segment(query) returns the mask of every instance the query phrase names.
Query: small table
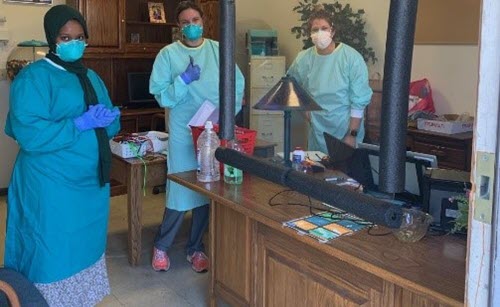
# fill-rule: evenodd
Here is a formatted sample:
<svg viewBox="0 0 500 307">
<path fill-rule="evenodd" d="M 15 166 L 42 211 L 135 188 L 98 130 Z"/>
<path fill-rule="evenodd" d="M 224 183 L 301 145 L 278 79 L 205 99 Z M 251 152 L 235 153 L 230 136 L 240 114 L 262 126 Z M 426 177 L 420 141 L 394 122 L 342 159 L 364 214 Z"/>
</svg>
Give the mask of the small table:
<svg viewBox="0 0 500 307">
<path fill-rule="evenodd" d="M 162 155 L 157 155 L 146 157 L 142 160 L 137 158 L 133 158 L 125 159 L 117 155 L 113 154 L 112 158 L 111 179 L 112 186 L 111 191 L 111 196 L 121 195 L 127 193 L 128 233 L 128 259 L 130 264 L 134 266 L 138 264 L 140 259 L 141 253 L 142 221 L 142 196 L 143 188 L 165 184 L 167 177 L 167 168 L 166 157 Z M 146 166 L 146 171 L 145 186 L 144 186 L 144 166 Z"/>
<path fill-rule="evenodd" d="M 130 158 L 126 159 L 114 154 L 112 159 L 111 178 L 111 196 L 127 194 L 128 234 L 128 259 L 130 264 L 135 266 L 139 263 L 141 254 L 142 220 L 142 190 L 144 188 L 144 165 L 140 158 Z M 146 186 L 151 187 L 165 185 L 167 178 L 167 168 L 166 157 L 162 155 L 156 155 L 143 158 L 147 168 L 146 177 Z M 274 156 L 274 148 L 277 144 L 261 140 L 256 140 L 254 155 L 261 157 L 270 157 Z"/>
</svg>

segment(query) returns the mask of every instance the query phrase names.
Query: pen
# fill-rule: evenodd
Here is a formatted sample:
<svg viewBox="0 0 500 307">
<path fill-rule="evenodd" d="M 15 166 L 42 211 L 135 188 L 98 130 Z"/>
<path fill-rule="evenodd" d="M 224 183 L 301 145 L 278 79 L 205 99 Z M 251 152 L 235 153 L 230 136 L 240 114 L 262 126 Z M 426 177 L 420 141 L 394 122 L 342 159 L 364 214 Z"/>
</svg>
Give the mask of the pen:
<svg viewBox="0 0 500 307">
<path fill-rule="evenodd" d="M 190 60 L 190 65 L 193 66 L 194 62 L 194 60 L 192 56 L 191 55 L 189 56 Z"/>
<path fill-rule="evenodd" d="M 333 181 L 345 181 L 347 180 L 343 177 L 327 177 L 323 179 L 328 182 Z"/>
</svg>

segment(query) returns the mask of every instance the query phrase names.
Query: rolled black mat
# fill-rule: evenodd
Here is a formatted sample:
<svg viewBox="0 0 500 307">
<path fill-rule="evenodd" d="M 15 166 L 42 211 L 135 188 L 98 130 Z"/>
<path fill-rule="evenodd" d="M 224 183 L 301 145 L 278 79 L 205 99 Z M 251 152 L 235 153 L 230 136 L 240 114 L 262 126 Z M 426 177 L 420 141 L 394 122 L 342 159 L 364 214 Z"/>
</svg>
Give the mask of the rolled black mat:
<svg viewBox="0 0 500 307">
<path fill-rule="evenodd" d="M 295 171 L 291 171 L 287 176 L 285 180 L 285 185 L 293 190 L 312 197 L 355 215 L 368 221 L 391 228 L 399 228 L 401 224 L 402 214 L 402 207 L 365 195 L 310 176 L 304 173 Z"/>
<path fill-rule="evenodd" d="M 401 207 L 363 194 L 346 189 L 313 177 L 304 173 L 295 171 L 290 168 L 277 164 L 262 160 L 246 155 L 234 150 L 220 147 L 215 151 L 215 157 L 221 162 L 235 167 L 244 171 L 275 183 L 281 184 L 301 193 L 309 196 L 351 213 L 373 223 L 391 228 L 397 228 L 401 225 L 402 213 Z"/>
<path fill-rule="evenodd" d="M 265 161 L 239 152 L 228 148 L 219 147 L 216 151 L 215 154 L 216 159 L 225 164 L 228 164 L 249 173 L 278 184 L 285 185 L 285 179 L 287 174 L 291 171 L 291 167 L 286 167 L 282 165 Z"/>
</svg>

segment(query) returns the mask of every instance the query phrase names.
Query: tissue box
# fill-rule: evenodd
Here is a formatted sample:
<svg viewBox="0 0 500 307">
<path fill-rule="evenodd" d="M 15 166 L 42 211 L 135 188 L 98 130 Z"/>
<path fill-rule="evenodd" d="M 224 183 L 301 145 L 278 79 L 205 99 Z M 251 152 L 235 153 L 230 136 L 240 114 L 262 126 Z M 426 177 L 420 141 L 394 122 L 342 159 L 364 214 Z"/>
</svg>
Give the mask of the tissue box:
<svg viewBox="0 0 500 307">
<path fill-rule="evenodd" d="M 124 158 L 143 157 L 147 152 L 154 152 L 156 153 L 166 151 L 168 142 L 168 133 L 156 131 L 148 131 L 150 132 L 137 133 L 115 136 L 110 142 L 110 146 L 112 153 Z"/>
<path fill-rule="evenodd" d="M 448 121 L 420 119 L 417 120 L 417 128 L 421 130 L 433 131 L 438 133 L 451 134 L 461 133 L 465 132 L 472 131 L 474 124 L 473 117 L 470 117 L 464 121 L 455 121 L 460 116 L 456 114 L 446 114 L 442 116 L 449 120 Z"/>
<path fill-rule="evenodd" d="M 169 134 L 165 132 L 155 131 L 150 131 L 145 134 L 147 138 L 151 140 L 153 146 L 153 150 L 156 154 L 157 153 L 168 150 L 167 149 L 168 141 Z"/>
</svg>

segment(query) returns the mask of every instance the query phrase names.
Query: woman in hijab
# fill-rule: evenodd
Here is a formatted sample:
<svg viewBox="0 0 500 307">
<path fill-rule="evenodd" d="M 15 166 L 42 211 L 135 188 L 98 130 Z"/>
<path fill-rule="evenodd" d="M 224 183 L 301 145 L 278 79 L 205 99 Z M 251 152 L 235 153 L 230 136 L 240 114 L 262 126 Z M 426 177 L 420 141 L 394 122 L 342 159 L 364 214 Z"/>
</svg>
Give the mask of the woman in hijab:
<svg viewBox="0 0 500 307">
<path fill-rule="evenodd" d="M 103 82 L 95 72 L 84 67 L 81 60 L 88 36 L 85 20 L 79 12 L 66 5 L 59 5 L 51 8 L 44 17 L 44 28 L 50 50 L 46 57 L 29 65 L 18 74 L 11 86 L 9 111 L 5 129 L 6 134 L 16 140 L 20 148 L 15 164 L 8 191 L 8 207 L 5 252 L 5 267 L 21 272 L 37 287 L 51 306 L 93 306 L 110 292 L 104 256 L 110 200 L 109 175 L 111 159 L 109 139 L 119 131 L 119 111 L 112 104 Z"/>
</svg>

